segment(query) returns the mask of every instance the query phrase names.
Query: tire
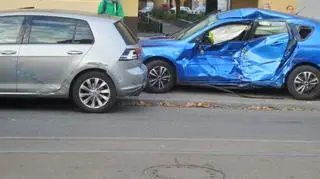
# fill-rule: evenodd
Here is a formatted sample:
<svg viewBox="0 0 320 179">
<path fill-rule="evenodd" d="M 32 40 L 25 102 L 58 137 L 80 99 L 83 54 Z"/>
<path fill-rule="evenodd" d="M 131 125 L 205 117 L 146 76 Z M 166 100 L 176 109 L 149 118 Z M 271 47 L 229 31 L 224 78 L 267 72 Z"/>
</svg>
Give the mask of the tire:
<svg viewBox="0 0 320 179">
<path fill-rule="evenodd" d="M 306 66 L 300 66 L 294 69 L 290 74 L 287 81 L 288 90 L 291 95 L 296 99 L 301 100 L 313 100 L 317 99 L 320 95 L 320 71 L 312 66 L 308 66 L 304 65 Z M 308 77 L 309 75 L 309 81 L 308 79 L 307 81 Z"/>
<path fill-rule="evenodd" d="M 78 107 L 82 111 L 88 113 L 98 113 L 109 112 L 114 106 L 116 102 L 116 89 L 114 84 L 110 78 L 104 73 L 100 72 L 89 72 L 81 75 L 77 78 L 72 88 L 72 98 L 74 102 Z M 95 87 L 93 86 L 96 79 L 98 79 L 98 85 Z M 94 106 L 92 106 L 93 102 L 93 98 L 95 101 Z M 91 88 L 88 83 L 91 82 Z M 88 91 L 90 88 L 94 91 Z M 91 99 L 87 99 L 91 96 Z M 99 103 L 99 99 L 100 101 L 102 103 Z M 87 89 L 84 88 L 87 87 Z"/>
<path fill-rule="evenodd" d="M 146 65 L 148 69 L 148 81 L 145 90 L 146 91 L 150 93 L 164 93 L 168 92 L 172 90 L 176 83 L 176 72 L 173 66 L 169 63 L 162 60 L 155 60 L 148 62 Z M 155 76 L 161 73 L 161 70 L 164 70 L 162 75 L 161 75 L 157 77 Z M 163 81 L 162 82 L 161 85 L 159 80 Z"/>
</svg>

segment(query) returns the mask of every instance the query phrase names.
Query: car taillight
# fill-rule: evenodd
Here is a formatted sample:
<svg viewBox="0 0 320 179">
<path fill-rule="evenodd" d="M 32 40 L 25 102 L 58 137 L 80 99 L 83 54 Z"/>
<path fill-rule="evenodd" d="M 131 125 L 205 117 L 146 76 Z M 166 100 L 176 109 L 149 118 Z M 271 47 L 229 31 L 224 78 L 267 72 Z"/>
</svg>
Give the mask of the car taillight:
<svg viewBox="0 0 320 179">
<path fill-rule="evenodd" d="M 137 50 L 135 49 L 129 48 L 125 50 L 121 56 L 119 60 L 121 61 L 125 61 L 136 60 L 140 57 L 137 55 Z"/>
</svg>

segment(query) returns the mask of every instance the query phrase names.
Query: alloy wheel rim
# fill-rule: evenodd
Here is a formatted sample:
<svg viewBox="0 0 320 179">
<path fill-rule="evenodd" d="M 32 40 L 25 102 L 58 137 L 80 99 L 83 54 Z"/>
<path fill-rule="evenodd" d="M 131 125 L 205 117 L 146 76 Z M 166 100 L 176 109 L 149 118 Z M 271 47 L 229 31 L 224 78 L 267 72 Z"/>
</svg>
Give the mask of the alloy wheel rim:
<svg viewBox="0 0 320 179">
<path fill-rule="evenodd" d="M 171 76 L 169 71 L 166 67 L 162 66 L 157 66 L 153 68 L 152 68 L 149 73 L 149 84 L 153 87 L 157 87 L 155 88 L 161 89 L 165 88 L 165 87 L 171 80 Z"/>
<path fill-rule="evenodd" d="M 109 86 L 103 79 L 99 78 L 91 78 L 84 81 L 83 82 L 80 86 L 79 91 L 79 96 L 82 103 L 87 107 L 93 109 L 97 109 L 102 107 L 107 104 L 110 98 L 110 90 Z"/>
<path fill-rule="evenodd" d="M 308 71 L 306 71 L 298 74 L 294 80 L 294 87 L 297 93 L 301 95 L 312 92 L 319 84 L 319 80 L 317 76 L 312 72 Z"/>
</svg>

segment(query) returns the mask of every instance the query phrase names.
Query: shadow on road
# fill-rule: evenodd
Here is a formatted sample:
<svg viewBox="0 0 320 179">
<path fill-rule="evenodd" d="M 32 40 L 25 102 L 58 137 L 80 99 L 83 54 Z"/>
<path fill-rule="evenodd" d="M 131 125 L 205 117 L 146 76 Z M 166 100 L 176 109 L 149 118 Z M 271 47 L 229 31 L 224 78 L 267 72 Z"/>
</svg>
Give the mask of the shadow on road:
<svg viewBox="0 0 320 179">
<path fill-rule="evenodd" d="M 225 91 L 211 87 L 204 87 L 186 86 L 179 86 L 174 89 L 174 92 L 178 92 L 182 91 L 185 92 L 209 94 L 229 95 L 235 95 L 235 94 L 239 95 L 243 95 L 255 97 L 259 98 L 260 97 L 268 98 L 272 99 L 274 98 L 279 99 L 283 99 L 292 98 L 288 92 L 287 89 L 276 89 L 272 88 L 246 89 L 229 89 Z M 229 92 L 226 91 L 230 91 L 234 93 L 233 94 Z"/>
<path fill-rule="evenodd" d="M 0 100 L 0 111 L 3 110 L 11 110 L 32 111 L 57 111 L 74 112 L 78 112 L 80 113 L 79 109 L 73 104 L 72 100 L 65 99 L 45 98 L 25 98 L 1 97 Z M 126 107 L 117 105 L 109 112 L 111 113 L 126 112 L 130 112 L 139 110 L 142 110 L 138 108 Z"/>
<path fill-rule="evenodd" d="M 71 100 L 65 99 L 58 99 L 38 98 L 23 98 L 1 97 L 0 100 L 0 109 L 3 110 L 50 110 L 52 111 L 57 110 L 62 111 L 60 110 L 71 111 L 75 111 L 77 110 Z"/>
<path fill-rule="evenodd" d="M 67 99 L 43 98 L 26 98 L 0 97 L 0 110 L 31 110 L 54 111 L 60 111 L 79 112 L 78 108 L 74 105 L 72 101 Z M 286 99 L 291 98 L 287 91 L 282 89 L 281 90 L 277 89 L 257 89 L 253 90 L 232 90 L 234 93 L 247 95 L 258 98 L 261 97 L 273 99 L 273 98 Z M 200 87 L 195 87 L 179 86 L 174 89 L 173 93 L 185 92 L 192 93 L 205 94 L 231 95 L 226 92 L 212 88 Z M 110 113 L 125 112 L 129 112 L 133 110 L 139 110 L 136 108 L 125 107 L 117 105 Z M 170 93 L 167 94 L 170 95 Z"/>
</svg>

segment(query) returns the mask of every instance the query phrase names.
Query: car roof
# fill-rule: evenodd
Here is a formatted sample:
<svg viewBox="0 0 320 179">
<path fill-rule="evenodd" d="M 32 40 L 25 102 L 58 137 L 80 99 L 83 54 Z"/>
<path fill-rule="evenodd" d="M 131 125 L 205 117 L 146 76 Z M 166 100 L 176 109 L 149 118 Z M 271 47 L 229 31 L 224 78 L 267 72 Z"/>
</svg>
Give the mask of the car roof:
<svg viewBox="0 0 320 179">
<path fill-rule="evenodd" d="M 120 20 L 120 18 L 107 15 L 103 14 L 104 15 L 81 11 L 62 10 L 52 9 L 37 9 L 32 8 L 28 9 L 18 9 L 10 10 L 0 11 L 0 16 L 4 16 L 21 15 L 32 15 L 45 16 L 49 16 L 62 17 L 79 19 L 86 20 L 101 19 L 109 21 L 111 23 L 113 23 Z"/>
<path fill-rule="evenodd" d="M 244 8 L 240 9 L 237 9 L 228 11 L 220 12 L 217 14 L 213 14 L 214 17 L 216 15 L 219 20 L 237 19 L 250 20 L 283 20 L 287 21 L 296 22 L 304 24 L 310 24 L 308 23 L 316 24 L 320 25 L 320 21 L 317 19 L 310 18 L 297 15 L 293 15 L 276 11 L 254 8 Z"/>
<path fill-rule="evenodd" d="M 244 18 L 242 19 L 290 19 L 301 18 L 301 17 L 284 13 L 279 12 L 270 10 L 267 10 L 255 8 L 241 8 L 243 9 L 238 9 L 222 12 L 218 14 L 218 18 L 221 19 Z"/>
</svg>

